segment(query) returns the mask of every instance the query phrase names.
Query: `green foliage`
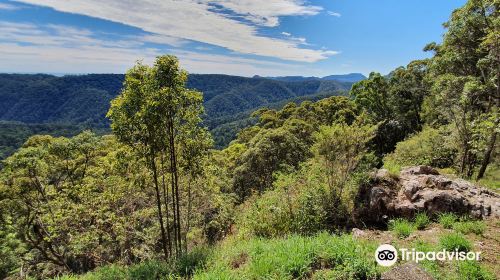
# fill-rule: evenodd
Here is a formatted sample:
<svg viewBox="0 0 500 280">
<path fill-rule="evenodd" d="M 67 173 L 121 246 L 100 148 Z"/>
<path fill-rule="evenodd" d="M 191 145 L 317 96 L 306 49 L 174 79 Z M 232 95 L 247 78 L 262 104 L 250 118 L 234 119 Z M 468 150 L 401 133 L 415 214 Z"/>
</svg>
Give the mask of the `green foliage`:
<svg viewBox="0 0 500 280">
<path fill-rule="evenodd" d="M 313 234 L 319 231 L 326 229 L 327 225 L 328 212 L 329 201 L 325 184 L 317 177 L 318 173 L 312 167 L 302 169 L 296 173 L 289 174 L 281 173 L 277 175 L 276 184 L 276 189 L 265 192 L 262 196 L 250 198 L 243 206 L 242 214 L 239 218 L 237 224 L 242 234 L 247 234 L 265 237 L 274 237 L 292 233 Z"/>
<path fill-rule="evenodd" d="M 293 132 L 293 127 L 286 126 L 276 129 L 261 130 L 249 143 L 250 148 L 245 151 L 241 158 L 241 165 L 235 169 L 235 192 L 242 198 L 249 196 L 254 191 L 261 193 L 272 186 L 273 173 L 280 170 L 285 166 L 298 167 L 299 163 L 305 160 L 308 155 L 308 147 L 306 142 Z M 304 129 L 308 129 L 307 124 L 304 124 Z"/>
<path fill-rule="evenodd" d="M 209 249 L 201 247 L 202 248 L 198 247 L 193 250 L 187 254 L 183 255 L 179 259 L 175 261 L 175 267 L 176 273 L 182 277 L 188 277 L 192 276 L 195 271 L 203 268 L 209 257 L 211 253 Z"/>
<path fill-rule="evenodd" d="M 416 215 L 414 219 L 414 226 L 417 228 L 415 229 L 421 230 L 425 229 L 431 222 L 430 219 L 425 212 L 421 212 Z"/>
<path fill-rule="evenodd" d="M 463 220 L 453 224 L 452 228 L 457 232 L 464 234 L 475 233 L 473 234 L 481 235 L 485 232 L 486 228 L 485 222 L 477 220 L 475 221 L 467 220 Z"/>
<path fill-rule="evenodd" d="M 2 260 L 0 263 L 0 278 L 4 279 L 11 274 L 17 272 L 21 262 L 19 258 L 25 251 L 22 241 L 18 238 L 10 216 L 7 216 L 7 213 L 2 213 L 0 217 L 0 259 Z M 0 204 L 0 208 L 5 205 Z M 0 187 L 0 192 L 3 191 Z"/>
<path fill-rule="evenodd" d="M 476 261 L 472 261 L 466 260 L 468 261 L 460 261 L 456 263 L 458 279 L 465 280 L 492 280 L 496 279 L 493 273 L 483 267 Z"/>
<path fill-rule="evenodd" d="M 384 158 L 384 166 L 397 170 L 396 166 L 426 165 L 441 168 L 453 166 L 455 159 L 456 153 L 451 142 L 451 137 L 449 129 L 443 127 L 439 129 L 435 129 L 430 127 L 425 127 L 422 131 L 397 144 L 395 151 Z"/>
<path fill-rule="evenodd" d="M 374 124 L 378 124 L 377 130 L 371 144 L 372 144 L 375 154 L 380 158 L 386 154 L 393 151 L 396 143 L 402 140 L 412 133 L 421 129 L 422 122 L 420 116 L 421 108 L 424 97 L 428 94 L 429 90 L 424 78 L 427 72 L 427 61 L 413 61 L 406 67 L 400 67 L 390 73 L 389 77 L 385 77 L 378 73 L 371 73 L 368 79 L 355 83 L 349 93 L 354 97 L 354 101 L 368 116 L 370 121 Z"/>
<path fill-rule="evenodd" d="M 2 160 L 13 154 L 29 137 L 33 135 L 46 134 L 54 136 L 63 136 L 68 137 L 76 135 L 90 127 L 84 125 L 56 124 L 30 124 L 15 122 L 0 121 L 0 160 Z M 93 131 L 100 134 L 109 131 L 109 129 L 98 129 L 94 128 Z"/>
<path fill-rule="evenodd" d="M 267 192 L 261 196 L 252 198 L 246 202 L 241 210 L 242 214 L 236 221 L 241 234 L 246 234 L 269 237 L 278 236 L 290 233 L 297 233 L 310 235 L 323 230 L 342 229 L 349 220 L 354 207 L 353 201 L 358 187 L 367 177 L 365 173 L 354 173 L 347 182 L 342 196 L 340 197 L 329 189 L 322 167 L 313 161 L 309 161 L 298 171 L 290 174 L 280 173 L 276 176 L 275 189 Z"/>
<path fill-rule="evenodd" d="M 498 56 L 499 45 L 498 36 L 498 4 L 495 0 L 479 1 L 470 0 L 462 7 L 454 11 L 450 19 L 445 25 L 448 30 L 444 36 L 443 43 L 439 45 L 432 43 L 425 49 L 434 51 L 436 55 L 430 60 L 428 80 L 431 84 L 432 93 L 424 100 L 424 117 L 428 123 L 433 125 L 446 124 L 453 124 L 455 129 L 455 145 L 458 151 L 458 161 L 457 168 L 462 176 L 469 178 L 478 170 L 477 178 L 480 179 L 491 160 L 497 136 L 499 123 L 498 112 L 499 102 L 498 93 L 498 70 L 500 63 Z"/>
<path fill-rule="evenodd" d="M 373 138 L 375 127 L 370 125 L 366 125 L 362 124 L 362 120 L 358 118 L 357 122 L 351 125 L 343 124 L 335 124 L 331 126 L 322 126 L 315 136 L 316 141 L 312 148 L 317 160 L 323 168 L 326 173 L 329 190 L 334 197 L 333 201 L 340 199 L 343 196 L 344 188 L 353 172 L 358 168 L 368 152 L 368 143 Z"/>
<path fill-rule="evenodd" d="M 45 133 L 55 136 L 70 136 L 75 135 L 86 129 L 109 132 L 109 121 L 105 117 L 111 100 L 118 95 L 124 81 L 124 74 L 95 74 L 58 77 L 49 75 L 40 75 L 0 74 L 0 120 L 13 122 L 6 128 L 0 124 L 0 136 L 4 135 L 9 137 L 4 149 L 1 136 L 0 139 L 0 158 L 4 158 L 14 152 L 29 136 Z M 353 83 L 334 81 L 305 81 L 295 82 L 277 81 L 261 78 L 250 78 L 222 75 L 209 75 L 191 74 L 187 82 L 187 87 L 205 92 L 204 104 L 207 112 L 204 121 L 213 134 L 218 148 L 226 147 L 235 137 L 238 130 L 254 123 L 247 117 L 259 107 L 281 107 L 286 102 L 299 102 L 305 100 L 317 100 L 334 95 L 344 95 Z M 12 133 L 14 128 L 16 134 Z"/>
<path fill-rule="evenodd" d="M 353 239 L 350 235 L 334 236 L 324 233 L 311 237 L 303 237 L 294 235 L 284 239 L 266 239 L 232 240 L 225 243 L 215 253 L 213 258 L 207 265 L 206 270 L 199 270 L 192 279 L 260 279 L 264 278 L 281 279 L 292 279 L 303 278 L 311 274 L 317 279 L 321 279 L 319 275 L 314 276 L 315 273 L 321 273 L 320 269 L 331 271 L 343 279 L 367 279 L 376 277 L 380 274 L 372 256 L 375 245 Z"/>
<path fill-rule="evenodd" d="M 146 163 L 152 174 L 151 178 L 154 186 L 158 218 L 161 235 L 161 243 L 165 260 L 174 255 L 178 258 L 187 247 L 186 237 L 191 219 L 191 197 L 192 191 L 190 183 L 203 173 L 203 161 L 212 142 L 207 130 L 200 125 L 203 112 L 202 93 L 186 88 L 187 72 L 180 69 L 178 59 L 173 56 L 166 55 L 157 57 L 153 68 L 139 63 L 127 72 L 123 89 L 120 95 L 112 101 L 110 110 L 107 115 L 112 121 L 111 127 L 120 142 L 124 143 L 136 152 Z M 181 199 L 179 182 L 187 179 L 187 198 L 188 202 L 187 229 L 181 229 Z M 165 186 L 169 179 L 170 187 Z"/>
<path fill-rule="evenodd" d="M 395 233 L 397 237 L 403 239 L 409 237 L 413 232 L 415 229 L 415 225 L 411 223 L 411 222 L 407 220 L 402 218 L 397 218 L 399 219 L 391 220 L 389 224 L 389 229 Z"/>
<path fill-rule="evenodd" d="M 435 261 L 425 259 L 419 262 L 419 266 L 420 265 L 437 280 L 446 279 L 451 278 L 448 271 L 443 272 L 443 270 L 439 263 Z M 415 250 L 426 253 L 432 251 L 438 251 L 438 248 L 430 243 L 424 241 L 420 239 L 415 240 L 412 245 Z"/>
<path fill-rule="evenodd" d="M 478 183 L 483 186 L 491 189 L 495 191 L 499 191 L 500 189 L 500 162 L 492 162 L 492 164 L 490 164 L 486 170 L 484 177 L 479 180 Z M 496 156 L 496 160 L 498 161 L 499 156 Z"/>
<path fill-rule="evenodd" d="M 449 233 L 445 234 L 440 237 L 439 241 L 441 248 L 450 251 L 454 251 L 456 250 L 466 252 L 470 251 L 472 249 L 472 245 L 469 240 L 467 240 L 465 236 L 463 235 L 464 234 L 452 232 L 454 233 Z"/>
<path fill-rule="evenodd" d="M 441 213 L 438 218 L 439 223 L 446 229 L 450 229 L 452 228 L 454 223 L 458 220 L 458 218 L 455 214 L 451 213 Z"/>
<path fill-rule="evenodd" d="M 189 75 L 179 68 L 177 59 L 170 56 L 159 57 L 153 67 L 138 64 L 127 73 L 121 94 L 113 101 L 109 115 L 114 135 L 101 137 L 85 132 L 71 138 L 44 136 L 30 137 L 20 149 L 6 160 L 0 174 L 0 278 L 18 272 L 37 279 L 70 273 L 94 272 L 83 275 L 83 279 L 147 279 L 183 277 L 197 279 L 286 279 L 301 278 L 324 279 L 377 279 L 381 274 L 373 259 L 374 246 L 346 235 L 333 236 L 319 231 L 340 231 L 355 220 L 355 202 L 360 186 L 369 185 L 369 171 L 380 164 L 383 156 L 385 167 L 396 173 L 405 165 L 427 165 L 454 170 L 466 179 L 475 176 L 482 183 L 495 185 L 498 161 L 498 101 L 499 37 L 498 4 L 496 0 L 470 1 L 451 15 L 442 44 L 430 44 L 425 49 L 435 51 L 434 56 L 396 69 L 385 77 L 376 73 L 352 86 L 351 97 L 335 96 L 312 102 L 322 97 L 342 94 L 351 84 L 316 79 L 294 82 L 267 79 L 209 75 Z M 124 78 L 120 75 L 89 75 L 58 78 L 46 75 L 0 75 L 0 119 L 22 123 L 0 123 L 0 154 L 9 155 L 32 133 L 72 135 L 84 127 L 106 131 L 109 124 L 104 117 L 109 101 L 117 95 Z M 448 250 L 470 251 L 473 245 L 463 235 L 471 232 L 481 235 L 486 230 L 483 221 L 458 220 L 453 214 L 442 214 L 438 221 L 446 228 L 453 228 L 455 232 L 441 236 L 439 246 Z M 388 225 L 398 238 L 407 238 L 416 228 L 423 229 L 429 224 L 429 217 L 422 213 L 415 217 L 414 223 L 400 218 Z M 492 278 L 478 263 L 458 263 L 452 277 L 475 279 Z M 213 253 L 201 249 L 182 255 L 190 249 L 219 241 L 232 233 L 236 234 L 219 244 Z M 223 151 L 208 151 L 212 143 L 205 125 L 215 133 L 219 148 L 237 136 Z M 438 279 L 446 277 L 437 265 L 425 262 L 424 266 Z M 425 251 L 433 249 L 431 245 L 421 242 L 415 245 Z M 158 261 L 163 253 L 168 262 Z M 207 113 L 202 124 L 204 105 Z M 204 98 L 197 90 L 205 91 Z"/>
</svg>

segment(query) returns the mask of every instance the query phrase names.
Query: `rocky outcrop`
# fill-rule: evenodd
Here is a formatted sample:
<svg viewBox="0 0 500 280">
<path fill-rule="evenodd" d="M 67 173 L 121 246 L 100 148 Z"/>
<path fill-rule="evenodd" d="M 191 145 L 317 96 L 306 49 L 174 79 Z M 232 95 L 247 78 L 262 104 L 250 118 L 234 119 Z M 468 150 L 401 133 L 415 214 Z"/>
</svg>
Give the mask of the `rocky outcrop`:
<svg viewBox="0 0 500 280">
<path fill-rule="evenodd" d="M 426 212 L 430 215 L 446 212 L 453 212 L 460 215 L 467 214 L 475 218 L 500 217 L 500 195 L 461 179 L 455 179 L 444 175 L 440 175 L 438 171 L 428 166 L 407 167 L 401 171 L 399 177 L 391 176 L 387 170 L 381 169 L 374 173 L 371 182 L 361 188 L 356 202 L 358 211 L 356 217 L 363 222 L 381 222 L 391 217 L 410 217 L 419 212 Z"/>
<path fill-rule="evenodd" d="M 433 278 L 423 269 L 417 264 L 413 262 L 408 262 L 398 266 L 382 274 L 381 280 L 416 280 L 414 279 L 423 280 L 433 280 Z"/>
</svg>

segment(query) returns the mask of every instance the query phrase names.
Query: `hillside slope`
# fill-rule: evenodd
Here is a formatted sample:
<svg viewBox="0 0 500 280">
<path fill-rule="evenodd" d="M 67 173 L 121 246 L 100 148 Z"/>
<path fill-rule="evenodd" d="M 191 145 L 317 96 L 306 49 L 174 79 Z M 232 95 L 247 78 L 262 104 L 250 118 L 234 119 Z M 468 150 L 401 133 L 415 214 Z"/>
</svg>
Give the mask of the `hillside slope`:
<svg viewBox="0 0 500 280">
<path fill-rule="evenodd" d="M 32 75 L 20 74 L 0 74 L 0 121 L 9 122 L 9 137 L 16 139 L 8 143 L 9 149 L 5 148 L 5 143 L 1 143 L 0 150 L 11 152 L 19 143 L 24 141 L 29 134 L 24 133 L 20 134 L 12 133 L 14 126 L 18 123 L 24 124 L 65 125 L 75 128 L 74 134 L 79 132 L 81 128 L 90 128 L 104 131 L 109 128 L 109 121 L 105 117 L 111 100 L 119 93 L 123 83 L 124 76 L 120 74 L 95 74 L 59 77 L 41 74 Z M 191 74 L 188 80 L 187 86 L 203 92 L 206 111 L 204 121 L 211 131 L 226 123 L 248 118 L 249 112 L 261 107 L 289 101 L 299 98 L 306 99 L 314 99 L 319 93 L 323 96 L 337 95 L 351 87 L 352 83 L 333 81 L 314 81 L 290 82 L 259 78 L 250 78 L 234 76 L 213 74 Z M 216 147 L 222 147 L 235 137 L 236 130 L 232 128 L 229 132 L 225 129 L 225 135 L 214 135 L 217 140 Z M 52 134 L 53 128 L 44 130 L 37 129 L 37 133 L 47 133 Z"/>
</svg>

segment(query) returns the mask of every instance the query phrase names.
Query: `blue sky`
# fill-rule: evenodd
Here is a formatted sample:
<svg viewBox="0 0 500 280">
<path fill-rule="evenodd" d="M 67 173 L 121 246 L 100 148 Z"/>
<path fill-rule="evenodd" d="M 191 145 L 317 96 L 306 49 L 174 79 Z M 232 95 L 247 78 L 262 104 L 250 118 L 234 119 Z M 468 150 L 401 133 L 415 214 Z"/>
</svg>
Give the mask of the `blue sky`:
<svg viewBox="0 0 500 280">
<path fill-rule="evenodd" d="M 287 0 L 23 0 L 16 1 L 0 0 L 0 72 L 47 73 L 124 73 L 137 59 L 151 64 L 155 56 L 166 53 L 177 55 L 183 67 L 193 73 L 219 73 L 248 76 L 259 75 L 266 76 L 289 75 L 318 76 L 356 72 L 367 74 L 373 70 L 385 74 L 398 66 L 405 65 L 412 60 L 429 56 L 421 50 L 428 43 L 433 41 L 440 42 L 444 30 L 442 26 L 453 10 L 463 5 L 466 0 L 377 0 L 319 0 L 315 1 Z"/>
</svg>

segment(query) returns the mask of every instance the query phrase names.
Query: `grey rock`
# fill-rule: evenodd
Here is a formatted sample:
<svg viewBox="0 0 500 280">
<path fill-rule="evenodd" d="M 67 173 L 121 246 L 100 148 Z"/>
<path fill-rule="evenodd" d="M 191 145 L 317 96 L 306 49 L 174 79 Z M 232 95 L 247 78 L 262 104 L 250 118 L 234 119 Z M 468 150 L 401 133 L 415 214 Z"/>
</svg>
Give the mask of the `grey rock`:
<svg viewBox="0 0 500 280">
<path fill-rule="evenodd" d="M 373 173 L 372 184 L 363 188 L 356 203 L 359 210 L 358 217 L 365 222 L 382 222 L 382 216 L 386 215 L 392 217 L 396 216 L 409 218 L 420 212 L 424 211 L 431 215 L 447 212 L 453 212 L 460 215 L 467 214 L 477 218 L 500 217 L 500 195 L 494 192 L 461 179 L 454 179 L 439 174 L 433 167 L 423 166 L 415 166 L 402 169 L 399 178 L 390 177 L 383 169 Z"/>
</svg>

